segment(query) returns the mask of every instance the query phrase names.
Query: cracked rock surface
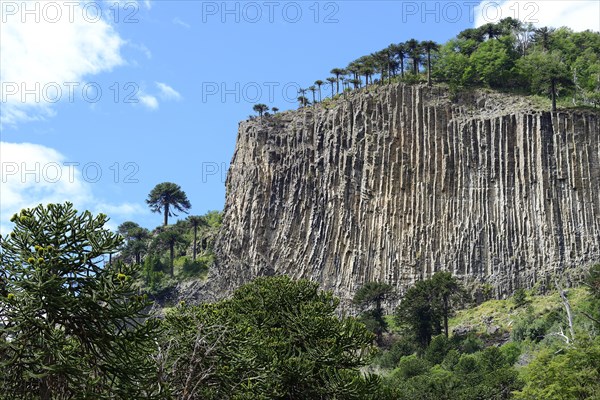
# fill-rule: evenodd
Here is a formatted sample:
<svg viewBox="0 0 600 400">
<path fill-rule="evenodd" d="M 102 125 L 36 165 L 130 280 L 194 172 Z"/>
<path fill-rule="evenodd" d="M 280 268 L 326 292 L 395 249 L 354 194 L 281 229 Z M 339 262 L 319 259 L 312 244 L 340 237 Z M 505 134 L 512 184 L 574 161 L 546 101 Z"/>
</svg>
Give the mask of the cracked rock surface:
<svg viewBox="0 0 600 400">
<path fill-rule="evenodd" d="M 551 274 L 600 261 L 600 113 L 589 111 L 540 111 L 525 98 L 480 91 L 451 96 L 444 88 L 397 84 L 357 91 L 327 107 L 320 105 L 241 123 L 226 186 L 227 191 L 223 226 L 216 243 L 218 262 L 209 277 L 214 290 L 224 294 L 259 275 L 283 274 L 317 281 L 346 300 L 367 281 L 382 281 L 395 285 L 400 293 L 417 280 L 444 269 L 470 282 L 492 284 L 495 296 L 506 296 L 516 288 L 549 283 Z"/>
</svg>

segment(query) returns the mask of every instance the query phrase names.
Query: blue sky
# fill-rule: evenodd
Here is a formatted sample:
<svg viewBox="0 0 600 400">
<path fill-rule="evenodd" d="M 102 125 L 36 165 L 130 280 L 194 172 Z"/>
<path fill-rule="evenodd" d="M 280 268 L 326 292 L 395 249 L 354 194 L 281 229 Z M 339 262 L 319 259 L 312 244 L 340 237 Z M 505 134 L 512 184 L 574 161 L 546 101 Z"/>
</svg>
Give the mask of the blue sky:
<svg viewBox="0 0 600 400">
<path fill-rule="evenodd" d="M 252 105 L 259 102 L 283 109 L 295 108 L 295 87 L 308 87 L 317 79 L 326 80 L 332 67 L 343 67 L 358 57 L 410 38 L 446 41 L 464 29 L 501 17 L 517 15 L 536 24 L 599 30 L 600 7 L 596 1 L 501 1 L 497 2 L 345 1 L 283 1 L 233 2 L 149 0 L 141 1 L 28 1 L 26 10 L 21 1 L 1 0 L 0 47 L 0 162 L 2 169 L 0 196 L 0 229 L 4 235 L 10 228 L 9 217 L 21 208 L 51 201 L 73 201 L 78 208 L 107 213 L 112 218 L 111 228 L 129 219 L 149 228 L 161 224 L 161 216 L 150 212 L 144 201 L 152 187 L 166 180 L 180 184 L 192 203 L 193 215 L 224 207 L 226 171 L 234 151 L 238 122 L 252 114 Z"/>
</svg>

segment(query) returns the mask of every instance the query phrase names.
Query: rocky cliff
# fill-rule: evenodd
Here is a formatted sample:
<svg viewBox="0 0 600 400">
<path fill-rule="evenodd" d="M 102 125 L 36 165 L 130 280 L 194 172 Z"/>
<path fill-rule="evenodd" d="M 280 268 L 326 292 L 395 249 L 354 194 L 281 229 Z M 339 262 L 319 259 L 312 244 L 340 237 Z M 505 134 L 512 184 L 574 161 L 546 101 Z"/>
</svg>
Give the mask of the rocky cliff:
<svg viewBox="0 0 600 400">
<path fill-rule="evenodd" d="M 224 290 L 231 289 L 259 275 L 282 274 L 315 280 L 346 299 L 363 283 L 376 280 L 391 283 L 401 291 L 416 280 L 447 269 L 469 282 L 491 283 L 500 297 L 519 287 L 529 287 L 538 282 L 544 285 L 552 274 L 600 260 L 600 114 L 588 111 L 541 112 L 525 99 L 481 91 L 452 97 L 444 89 L 421 86 L 391 85 L 356 92 L 333 103 L 240 123 L 237 145 L 226 184 L 227 193 L 223 228 L 217 241 L 218 264 L 211 278 Z"/>
</svg>

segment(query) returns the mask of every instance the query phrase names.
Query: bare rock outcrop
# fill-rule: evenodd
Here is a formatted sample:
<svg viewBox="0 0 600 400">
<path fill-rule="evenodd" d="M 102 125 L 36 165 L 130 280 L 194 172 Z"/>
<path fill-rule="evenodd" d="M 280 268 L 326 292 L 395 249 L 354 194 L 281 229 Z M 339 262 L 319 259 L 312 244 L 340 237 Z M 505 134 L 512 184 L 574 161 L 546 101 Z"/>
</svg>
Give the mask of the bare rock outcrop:
<svg viewBox="0 0 600 400">
<path fill-rule="evenodd" d="M 210 278 L 224 293 L 260 275 L 281 274 L 311 279 L 346 299 L 366 281 L 386 281 L 402 291 L 414 282 L 441 270 L 448 270 L 470 282 L 490 283 L 499 297 L 510 293 L 517 287 L 530 287 L 537 282 L 546 285 L 550 275 L 600 260 L 600 114 L 589 111 L 561 111 L 553 113 L 538 110 L 526 99 L 482 91 L 453 97 L 443 88 L 397 84 L 359 91 L 327 107 L 322 105 L 240 123 L 235 152 L 226 184 L 227 191 L 223 226 L 216 243 L 218 262 Z"/>
</svg>

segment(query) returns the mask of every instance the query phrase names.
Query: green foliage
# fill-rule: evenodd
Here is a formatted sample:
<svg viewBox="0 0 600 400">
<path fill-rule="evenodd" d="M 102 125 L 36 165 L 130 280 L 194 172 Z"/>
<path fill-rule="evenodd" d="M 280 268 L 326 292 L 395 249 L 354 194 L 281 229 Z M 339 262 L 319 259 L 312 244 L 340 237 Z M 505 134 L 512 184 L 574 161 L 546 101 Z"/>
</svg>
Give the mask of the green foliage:
<svg viewBox="0 0 600 400">
<path fill-rule="evenodd" d="M 260 103 L 259 104 L 255 104 L 253 107 L 253 111 L 257 112 L 262 119 L 263 114 L 269 110 L 269 108 L 267 105 Z"/>
<path fill-rule="evenodd" d="M 378 381 L 375 377 L 362 375 L 358 369 L 366 363 L 373 337 L 362 325 L 352 318 L 340 319 L 334 315 L 339 301 L 329 293 L 320 291 L 317 284 L 306 281 L 293 281 L 286 277 L 260 278 L 238 289 L 230 300 L 193 307 L 180 306 L 167 315 L 165 325 L 164 351 L 166 355 L 164 369 L 167 375 L 162 381 L 169 382 L 176 397 L 185 391 L 190 398 L 212 399 L 235 398 L 259 399 L 322 398 L 369 399 L 376 392 Z"/>
<path fill-rule="evenodd" d="M 393 291 L 393 287 L 389 284 L 378 282 L 368 282 L 358 290 L 353 298 L 353 302 L 358 305 L 363 306 L 369 306 L 375 304 L 378 308 L 381 304 Z"/>
<path fill-rule="evenodd" d="M 183 256 L 178 258 L 174 261 L 175 268 L 180 271 L 180 275 L 187 278 L 192 277 L 199 277 L 206 274 L 210 265 L 214 262 L 214 256 L 211 254 L 198 257 L 196 261 L 187 256 Z"/>
<path fill-rule="evenodd" d="M 388 350 L 381 352 L 375 361 L 375 365 L 376 364 L 383 368 L 388 369 L 392 369 L 396 367 L 402 357 L 407 356 L 413 354 L 416 350 L 415 345 L 409 340 L 405 338 L 401 338 L 394 341 Z"/>
<path fill-rule="evenodd" d="M 381 341 L 382 333 L 387 330 L 387 324 L 384 318 L 383 311 L 382 302 L 393 293 L 393 288 L 391 285 L 379 282 L 368 282 L 357 291 L 353 299 L 353 303 L 363 307 L 369 307 L 374 306 L 374 309 L 365 311 L 361 315 L 361 320 L 367 327 L 371 331 L 377 335 L 378 341 Z"/>
<path fill-rule="evenodd" d="M 423 349 L 428 346 L 432 336 L 441 333 L 441 317 L 439 313 L 439 309 L 434 305 L 436 296 L 434 290 L 431 280 L 419 281 L 407 291 L 400 305 L 395 312 L 396 323 L 398 324 L 406 335 L 414 339 L 419 345 Z"/>
<path fill-rule="evenodd" d="M 402 82 L 406 83 L 407 84 L 417 84 L 422 82 L 422 80 L 420 76 L 419 75 L 407 74 L 402 78 Z"/>
<path fill-rule="evenodd" d="M 446 272 L 436 272 L 431 279 L 419 281 L 407 291 L 400 305 L 396 310 L 395 315 L 397 324 L 403 327 L 406 334 L 415 339 L 423 350 L 430 344 L 432 336 L 442 333 L 442 328 L 448 337 L 448 320 L 458 305 L 464 297 L 464 291 L 456 279 Z"/>
<path fill-rule="evenodd" d="M 382 399 L 504 399 L 514 398 L 525 399 L 572 399 L 595 398 L 600 397 L 600 340 L 594 327 L 590 327 L 590 319 L 581 314 L 589 313 L 596 304 L 600 267 L 593 266 L 583 281 L 588 290 L 574 288 L 569 290 L 569 299 L 574 312 L 575 340 L 568 343 L 556 333 L 567 329 L 564 309 L 558 294 L 532 295 L 528 298 L 526 306 L 514 307 L 514 298 L 507 300 L 490 300 L 471 310 L 460 311 L 462 315 L 453 322 L 461 326 L 470 326 L 473 319 L 491 321 L 512 329 L 512 341 L 498 347 L 498 341 L 503 339 L 488 337 L 471 332 L 465 335 L 447 338 L 443 335 L 435 336 L 419 354 L 401 354 L 403 348 L 383 352 L 378 358 L 378 364 L 385 368 L 396 368 L 383 380 Z M 421 345 L 414 336 L 403 336 L 402 341 L 413 341 L 413 345 Z M 532 360 L 525 368 L 516 369 L 515 364 L 526 364 Z M 508 322 L 504 323 L 501 314 Z"/>
<path fill-rule="evenodd" d="M 570 83 L 570 74 L 567 66 L 564 61 L 563 55 L 558 51 L 549 52 L 543 51 L 535 51 L 517 60 L 517 68 L 523 79 L 528 84 L 530 89 L 533 93 L 546 94 L 550 93 L 552 80 L 558 83 L 566 84 Z"/>
<path fill-rule="evenodd" d="M 540 400 L 551 399 L 563 399 L 567 400 L 584 399 L 595 399 L 600 397 L 600 341 L 597 337 L 593 342 L 588 340 L 582 341 L 574 346 L 565 348 L 557 353 L 551 349 L 542 350 L 532 362 L 526 367 L 525 380 L 525 387 L 515 395 L 516 399 Z"/>
<path fill-rule="evenodd" d="M 15 225 L 14 231 L 0 242 L 0 274 L 6 296 L 0 296 L 0 393 L 19 399 L 90 398 L 94 399 L 151 397 L 152 377 L 155 368 L 149 356 L 153 350 L 157 321 L 147 319 L 143 311 L 149 304 L 145 298 L 136 294 L 132 287 L 133 277 L 138 272 L 134 267 L 121 264 L 103 265 L 105 255 L 116 251 L 122 244 L 124 238 L 103 228 L 108 219 L 103 213 L 95 217 L 88 211 L 79 214 L 69 202 L 27 209 L 12 218 Z"/>
<path fill-rule="evenodd" d="M 125 244 L 121 248 L 120 256 L 123 262 L 141 264 L 142 257 L 148 250 L 148 239 L 150 235 L 147 229 L 141 227 L 136 223 L 131 221 L 127 221 L 118 226 L 117 232 L 125 238 Z"/>
<path fill-rule="evenodd" d="M 585 279 L 584 283 L 588 290 L 591 296 L 595 299 L 600 299 L 600 264 L 594 264 L 590 269 Z"/>
<path fill-rule="evenodd" d="M 522 384 L 518 378 L 518 374 L 504 355 L 503 351 L 495 347 L 490 347 L 485 350 L 472 355 L 465 354 L 461 355 L 455 350 L 449 350 L 441 364 L 434 365 L 428 361 L 413 355 L 402 358 L 398 366 L 383 383 L 394 399 L 509 399 L 512 391 L 522 388 Z"/>
<path fill-rule="evenodd" d="M 452 344 L 449 338 L 444 335 L 439 335 L 434 337 L 424 353 L 424 359 L 431 363 L 433 365 L 442 363 L 448 353 L 452 348 Z"/>
<path fill-rule="evenodd" d="M 440 49 L 440 57 L 436 63 L 436 67 L 433 73 L 435 78 L 440 81 L 447 82 L 451 90 L 455 92 L 460 88 L 466 86 L 470 83 L 469 79 L 469 75 L 465 73 L 469 68 L 470 64 L 469 57 L 461 52 L 454 51 L 457 45 L 456 41 L 450 41 Z"/>
<path fill-rule="evenodd" d="M 464 78 L 478 82 L 490 87 L 497 88 L 503 86 L 510 75 L 510 71 L 514 62 L 510 49 L 511 43 L 505 43 L 499 40 L 489 40 L 478 46 L 477 50 L 473 52 L 470 57 L 470 64 L 464 72 Z"/>
<path fill-rule="evenodd" d="M 188 243 L 185 238 L 182 231 L 176 227 L 174 227 L 165 229 L 157 235 L 154 239 L 154 248 L 164 251 L 169 250 L 169 272 L 171 277 L 174 277 L 174 265 L 175 251 L 177 247 L 187 247 Z"/>
<path fill-rule="evenodd" d="M 166 226 L 168 223 L 168 217 L 177 216 L 175 210 L 186 213 L 192 207 L 186 195 L 179 185 L 169 182 L 164 182 L 155 186 L 149 194 L 146 201 L 153 212 L 163 213 L 164 217 L 163 225 Z"/>
<path fill-rule="evenodd" d="M 600 106 L 600 33 L 591 31 L 575 32 L 567 28 L 535 28 L 509 16 L 495 23 L 488 23 L 476 28 L 466 29 L 443 45 L 427 40 L 420 42 L 414 39 L 392 44 L 384 49 L 360 57 L 350 62 L 345 70 L 337 68 L 330 72 L 336 75 L 327 79 L 331 86 L 331 101 L 337 100 L 335 93 L 340 93 L 339 86 L 340 81 L 345 85 L 351 83 L 356 91 L 375 82 L 388 83 L 400 81 L 409 84 L 420 84 L 426 80 L 430 86 L 433 79 L 447 84 L 453 95 L 468 87 L 486 87 L 525 94 L 551 96 L 553 109 L 560 95 L 561 105 L 570 106 L 569 96 L 577 105 Z M 301 98 L 305 100 L 303 89 Z M 308 102 L 301 101 L 302 106 Z"/>
<path fill-rule="evenodd" d="M 431 365 L 428 361 L 415 355 L 410 355 L 401 358 L 397 368 L 393 372 L 393 376 L 398 379 L 406 380 L 429 372 Z"/>
<path fill-rule="evenodd" d="M 514 306 L 517 308 L 522 307 L 528 303 L 526 291 L 522 288 L 518 288 L 514 293 L 513 298 Z"/>
<path fill-rule="evenodd" d="M 147 274 L 154 272 L 163 272 L 167 271 L 168 266 L 162 263 L 160 256 L 157 254 L 152 254 L 144 259 L 143 268 L 144 272 Z"/>
<path fill-rule="evenodd" d="M 506 361 L 507 365 L 514 365 L 518 360 L 522 352 L 519 343 L 513 342 L 509 342 L 500 348 Z"/>
<path fill-rule="evenodd" d="M 516 320 L 511 335 L 512 339 L 518 342 L 526 340 L 534 342 L 538 342 L 544 339 L 551 327 L 563 320 L 563 312 L 559 307 L 552 310 L 548 310 L 543 316 L 536 316 L 533 311 L 533 308 L 528 307 L 525 315 Z"/>
<path fill-rule="evenodd" d="M 470 354 L 475 353 L 482 350 L 484 347 L 483 341 L 474 333 L 470 333 L 464 336 L 454 336 L 452 339 L 455 344 L 456 348 L 462 353 L 466 354 Z"/>
</svg>

